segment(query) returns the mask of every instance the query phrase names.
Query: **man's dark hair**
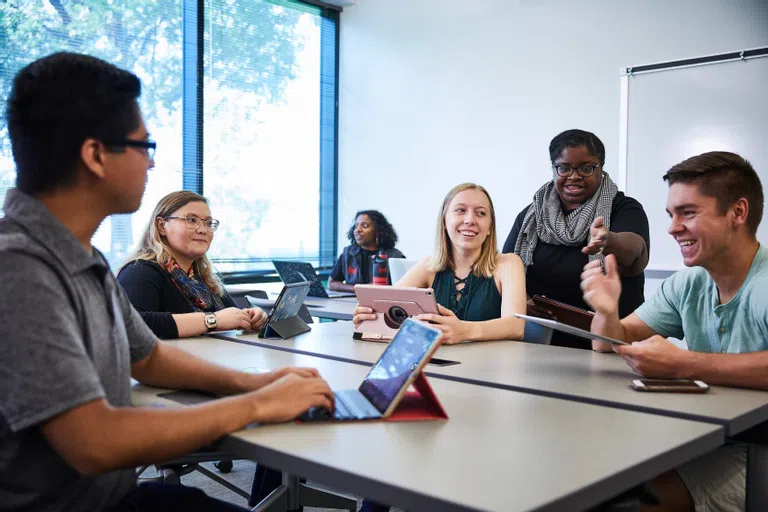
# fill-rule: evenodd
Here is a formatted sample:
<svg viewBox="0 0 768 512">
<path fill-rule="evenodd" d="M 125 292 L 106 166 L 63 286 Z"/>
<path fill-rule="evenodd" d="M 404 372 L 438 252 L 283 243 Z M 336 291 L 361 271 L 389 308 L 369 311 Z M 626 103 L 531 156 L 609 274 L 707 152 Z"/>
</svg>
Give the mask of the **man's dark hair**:
<svg viewBox="0 0 768 512">
<path fill-rule="evenodd" d="M 549 150 L 551 163 L 554 165 L 557 159 L 566 148 L 572 148 L 584 146 L 590 155 L 598 159 L 602 166 L 605 162 L 605 148 L 601 140 L 593 133 L 577 129 L 572 129 L 563 132 L 554 137 L 550 143 Z"/>
<path fill-rule="evenodd" d="M 398 240 L 398 237 L 393 227 L 382 213 L 376 210 L 364 210 L 358 211 L 355 215 L 355 222 L 350 228 L 347 233 L 347 237 L 354 245 L 356 242 L 354 236 L 356 225 L 356 219 L 361 215 L 366 215 L 371 219 L 376 233 L 377 241 L 377 245 L 379 249 L 388 250 L 394 248 Z"/>
<path fill-rule="evenodd" d="M 678 182 L 687 183 L 696 183 L 701 194 L 715 198 L 722 214 L 741 198 L 745 198 L 749 205 L 747 225 L 752 235 L 756 235 L 763 214 L 764 198 L 762 186 L 758 175 L 749 161 L 734 153 L 717 151 L 703 154 L 689 158 L 674 166 L 662 178 L 671 185 Z"/>
<path fill-rule="evenodd" d="M 76 171 L 82 144 L 88 137 L 103 141 L 120 141 L 139 127 L 139 112 L 136 101 L 141 91 L 140 81 L 135 75 L 97 58 L 81 54 L 61 52 L 36 60 L 21 70 L 15 77 L 7 104 L 6 117 L 17 172 L 16 185 L 22 192 L 35 195 L 73 184 L 76 178 Z"/>
</svg>

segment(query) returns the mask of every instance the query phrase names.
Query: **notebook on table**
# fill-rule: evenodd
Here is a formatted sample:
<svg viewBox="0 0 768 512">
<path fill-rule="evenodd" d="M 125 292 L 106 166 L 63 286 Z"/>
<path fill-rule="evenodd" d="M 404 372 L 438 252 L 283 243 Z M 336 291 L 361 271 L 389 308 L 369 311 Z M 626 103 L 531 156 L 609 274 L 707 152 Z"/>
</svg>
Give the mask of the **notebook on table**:
<svg viewBox="0 0 768 512">
<path fill-rule="evenodd" d="M 535 305 L 539 306 L 552 312 L 556 320 L 562 323 L 576 327 L 584 330 L 589 331 L 591 327 L 591 323 L 594 316 L 594 312 L 580 308 L 540 295 L 534 295 L 532 299 Z"/>
</svg>

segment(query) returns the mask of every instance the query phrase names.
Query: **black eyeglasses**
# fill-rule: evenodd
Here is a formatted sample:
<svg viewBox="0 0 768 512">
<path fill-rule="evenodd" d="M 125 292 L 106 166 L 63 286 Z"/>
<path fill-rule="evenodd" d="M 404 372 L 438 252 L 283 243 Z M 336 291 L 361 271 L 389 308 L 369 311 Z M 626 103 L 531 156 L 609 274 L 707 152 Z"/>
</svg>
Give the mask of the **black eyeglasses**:
<svg viewBox="0 0 768 512">
<path fill-rule="evenodd" d="M 215 232 L 219 226 L 220 222 L 215 219 L 202 219 L 194 215 L 188 215 L 184 217 L 175 216 L 171 216 L 163 217 L 167 220 L 174 219 L 180 220 L 184 220 L 187 228 L 191 230 L 196 230 L 202 222 L 207 231 L 211 232 Z"/>
<path fill-rule="evenodd" d="M 553 167 L 559 176 L 566 177 L 570 177 L 575 170 L 578 174 L 583 177 L 589 177 L 593 175 L 596 169 L 599 165 L 573 167 L 564 165 L 555 164 Z"/>
<path fill-rule="evenodd" d="M 123 139 L 124 140 L 104 142 L 105 145 L 109 147 L 134 147 L 144 149 L 145 152 L 150 159 L 154 159 L 154 155 L 156 150 L 157 144 L 155 141 L 149 140 L 145 140 Z"/>
</svg>

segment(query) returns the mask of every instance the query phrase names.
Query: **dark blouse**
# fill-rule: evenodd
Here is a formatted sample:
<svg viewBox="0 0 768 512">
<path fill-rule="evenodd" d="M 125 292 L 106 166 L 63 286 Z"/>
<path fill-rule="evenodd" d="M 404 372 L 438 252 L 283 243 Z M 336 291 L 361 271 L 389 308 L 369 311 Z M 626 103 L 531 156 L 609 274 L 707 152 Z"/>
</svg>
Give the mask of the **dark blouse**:
<svg viewBox="0 0 768 512">
<path fill-rule="evenodd" d="M 501 296 L 497 288 L 493 277 L 487 278 L 477 277 L 471 274 L 467 278 L 459 300 L 456 300 L 456 288 L 455 275 L 453 269 L 447 269 L 436 274 L 432 285 L 437 303 L 454 312 L 460 320 L 473 321 L 483 321 L 501 318 Z"/>
<path fill-rule="evenodd" d="M 155 262 L 143 260 L 137 260 L 128 264 L 119 271 L 117 279 L 124 289 L 130 300 L 147 324 L 159 338 L 167 339 L 178 338 L 178 328 L 172 315 L 190 313 L 194 312 L 185 300 L 182 294 L 174 284 L 168 272 Z M 226 307 L 237 307 L 231 297 L 225 290 L 221 298 Z M 208 312 L 215 312 L 212 307 Z"/>
<path fill-rule="evenodd" d="M 541 295 L 584 309 L 591 309 L 584 301 L 580 285 L 583 268 L 588 263 L 588 256 L 581 252 L 582 247 L 575 247 L 549 244 L 539 241 L 533 255 L 533 264 L 529 266 L 526 275 L 526 287 L 528 296 Z M 650 253 L 649 229 L 647 217 L 642 206 L 638 201 L 619 192 L 614 198 L 612 206 L 610 231 L 618 233 L 623 232 L 631 232 L 639 235 L 644 239 Z M 644 302 L 644 272 L 634 275 L 621 277 L 622 291 L 619 302 L 619 314 L 622 318 L 632 313 Z M 587 340 L 555 331 L 552 341 L 553 345 L 590 349 L 592 344 Z M 503 253 L 512 253 L 526 214 L 531 204 L 519 214 L 503 247 Z"/>
</svg>

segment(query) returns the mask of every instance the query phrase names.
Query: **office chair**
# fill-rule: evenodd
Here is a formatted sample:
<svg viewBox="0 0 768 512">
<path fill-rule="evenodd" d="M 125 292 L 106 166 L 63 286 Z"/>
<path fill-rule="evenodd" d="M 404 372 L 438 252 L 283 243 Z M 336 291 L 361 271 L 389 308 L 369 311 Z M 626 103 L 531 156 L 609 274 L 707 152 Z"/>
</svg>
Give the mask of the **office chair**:
<svg viewBox="0 0 768 512">
<path fill-rule="evenodd" d="M 246 499 L 251 498 L 249 493 L 199 464 L 205 462 L 218 461 L 214 464 L 221 473 L 229 473 L 232 469 L 232 459 L 230 454 L 218 451 L 214 447 L 208 449 L 203 449 L 166 462 L 154 464 L 157 474 L 155 478 L 144 478 L 139 480 L 181 485 L 181 477 L 195 471 L 200 473 Z M 137 477 L 140 477 L 149 466 L 142 466 L 137 469 Z"/>
<path fill-rule="evenodd" d="M 255 506 L 250 512 L 279 512 L 299 510 L 303 507 L 314 507 L 347 510 L 351 512 L 357 512 L 357 500 L 317 488 L 303 481 L 298 477 L 283 472 L 282 484 Z"/>
<path fill-rule="evenodd" d="M 249 296 L 260 299 L 269 299 L 267 292 L 262 290 L 252 290 L 250 291 L 244 291 L 231 292 L 230 295 L 233 300 L 238 308 L 245 309 L 253 307 L 247 299 L 246 296 Z"/>
</svg>

